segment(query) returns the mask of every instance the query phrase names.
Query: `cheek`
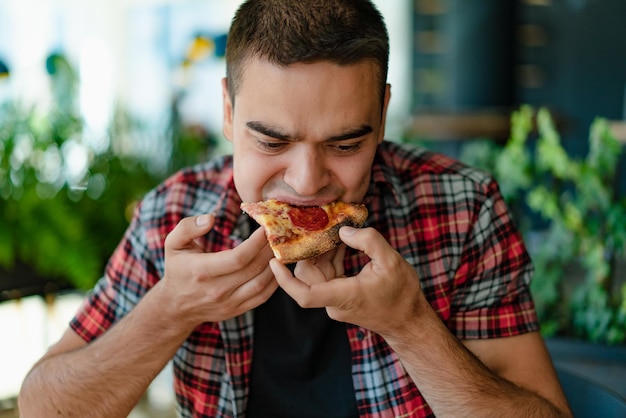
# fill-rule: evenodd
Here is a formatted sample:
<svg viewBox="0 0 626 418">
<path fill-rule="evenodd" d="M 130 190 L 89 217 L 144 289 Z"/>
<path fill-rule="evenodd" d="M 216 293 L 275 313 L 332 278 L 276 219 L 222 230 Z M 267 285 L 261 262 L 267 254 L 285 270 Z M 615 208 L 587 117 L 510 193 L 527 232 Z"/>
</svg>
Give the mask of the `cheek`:
<svg viewBox="0 0 626 418">
<path fill-rule="evenodd" d="M 346 193 L 345 200 L 354 201 L 359 201 L 363 199 L 367 191 L 369 185 L 371 174 L 371 163 L 367 162 L 369 160 L 357 159 L 350 163 L 343 162 L 343 163 L 334 168 L 335 177 L 341 182 L 342 186 Z"/>
<path fill-rule="evenodd" d="M 239 153 L 235 152 L 234 167 L 234 175 L 235 185 L 238 192 L 243 201 L 249 202 L 261 200 L 264 186 L 270 181 L 275 174 L 276 170 L 276 164 L 273 164 L 265 159 L 256 157 L 252 154 Z"/>
</svg>

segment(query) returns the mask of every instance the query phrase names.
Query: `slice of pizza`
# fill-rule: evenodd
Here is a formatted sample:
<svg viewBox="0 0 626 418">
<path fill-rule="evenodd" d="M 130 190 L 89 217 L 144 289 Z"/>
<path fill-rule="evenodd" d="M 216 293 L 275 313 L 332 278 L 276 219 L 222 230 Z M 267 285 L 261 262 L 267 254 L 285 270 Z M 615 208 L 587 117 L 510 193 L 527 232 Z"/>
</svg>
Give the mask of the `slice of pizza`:
<svg viewBox="0 0 626 418">
<path fill-rule="evenodd" d="M 288 264 L 319 255 L 331 250 L 340 244 L 339 232 L 340 226 L 362 227 L 369 213 L 363 204 L 346 203 L 338 201 L 321 206 L 295 206 L 273 199 L 268 200 L 254 203 L 242 203 L 240 208 L 264 228 L 267 238 L 276 258 L 284 264 Z"/>
</svg>

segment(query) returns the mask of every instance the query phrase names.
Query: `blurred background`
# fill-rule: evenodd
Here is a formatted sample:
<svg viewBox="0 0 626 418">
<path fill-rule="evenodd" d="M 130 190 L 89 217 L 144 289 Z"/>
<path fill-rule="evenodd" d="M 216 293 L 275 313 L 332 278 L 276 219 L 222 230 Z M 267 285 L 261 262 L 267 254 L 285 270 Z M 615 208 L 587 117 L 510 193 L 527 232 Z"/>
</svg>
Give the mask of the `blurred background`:
<svg viewBox="0 0 626 418">
<path fill-rule="evenodd" d="M 619 0 L 376 0 L 390 30 L 392 100 L 387 123 L 387 138 L 442 152 L 493 173 L 526 239 L 537 270 L 533 290 L 545 335 L 551 339 L 562 369 L 603 385 L 623 400 L 626 375 L 626 278 L 624 248 L 626 241 L 626 167 L 622 156 L 626 135 L 626 2 Z M 137 199 L 177 169 L 231 151 L 223 137 L 220 82 L 225 70 L 223 57 L 229 21 L 242 0 L 0 0 L 0 412 L 15 417 L 15 398 L 26 371 L 60 335 L 87 289 L 99 278 L 107 258 L 123 234 Z M 135 416 L 171 416 L 171 378 L 167 369 L 150 389 Z M 562 340 L 576 344 L 575 357 Z"/>
</svg>

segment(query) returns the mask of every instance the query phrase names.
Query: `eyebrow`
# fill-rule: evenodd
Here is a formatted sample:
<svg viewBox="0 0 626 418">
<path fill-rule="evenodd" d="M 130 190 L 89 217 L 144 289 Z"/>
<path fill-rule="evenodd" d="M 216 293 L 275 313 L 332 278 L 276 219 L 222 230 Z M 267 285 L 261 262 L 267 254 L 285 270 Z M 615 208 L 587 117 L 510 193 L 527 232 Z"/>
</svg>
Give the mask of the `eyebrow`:
<svg viewBox="0 0 626 418">
<path fill-rule="evenodd" d="M 295 140 L 291 135 L 283 133 L 274 128 L 263 123 L 259 121 L 250 121 L 246 123 L 247 127 L 252 130 L 267 136 L 280 140 L 291 141 Z"/>
<path fill-rule="evenodd" d="M 281 132 L 277 129 L 267 125 L 259 121 L 249 121 L 245 125 L 250 129 L 269 137 L 285 141 L 295 141 L 298 140 L 291 135 Z M 369 125 L 364 124 L 358 127 L 327 138 L 327 142 L 338 142 L 358 138 L 373 132 L 373 128 Z"/>
</svg>

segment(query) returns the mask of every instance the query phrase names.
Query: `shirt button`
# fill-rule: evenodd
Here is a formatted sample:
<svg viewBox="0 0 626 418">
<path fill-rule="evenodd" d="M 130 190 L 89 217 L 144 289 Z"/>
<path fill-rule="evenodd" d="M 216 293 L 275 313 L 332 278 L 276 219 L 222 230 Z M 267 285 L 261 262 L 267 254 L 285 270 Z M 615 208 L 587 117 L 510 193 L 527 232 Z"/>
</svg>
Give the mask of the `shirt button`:
<svg viewBox="0 0 626 418">
<path fill-rule="evenodd" d="M 363 331 L 359 330 L 356 334 L 356 338 L 360 341 L 363 341 L 365 338 L 365 333 Z"/>
</svg>

